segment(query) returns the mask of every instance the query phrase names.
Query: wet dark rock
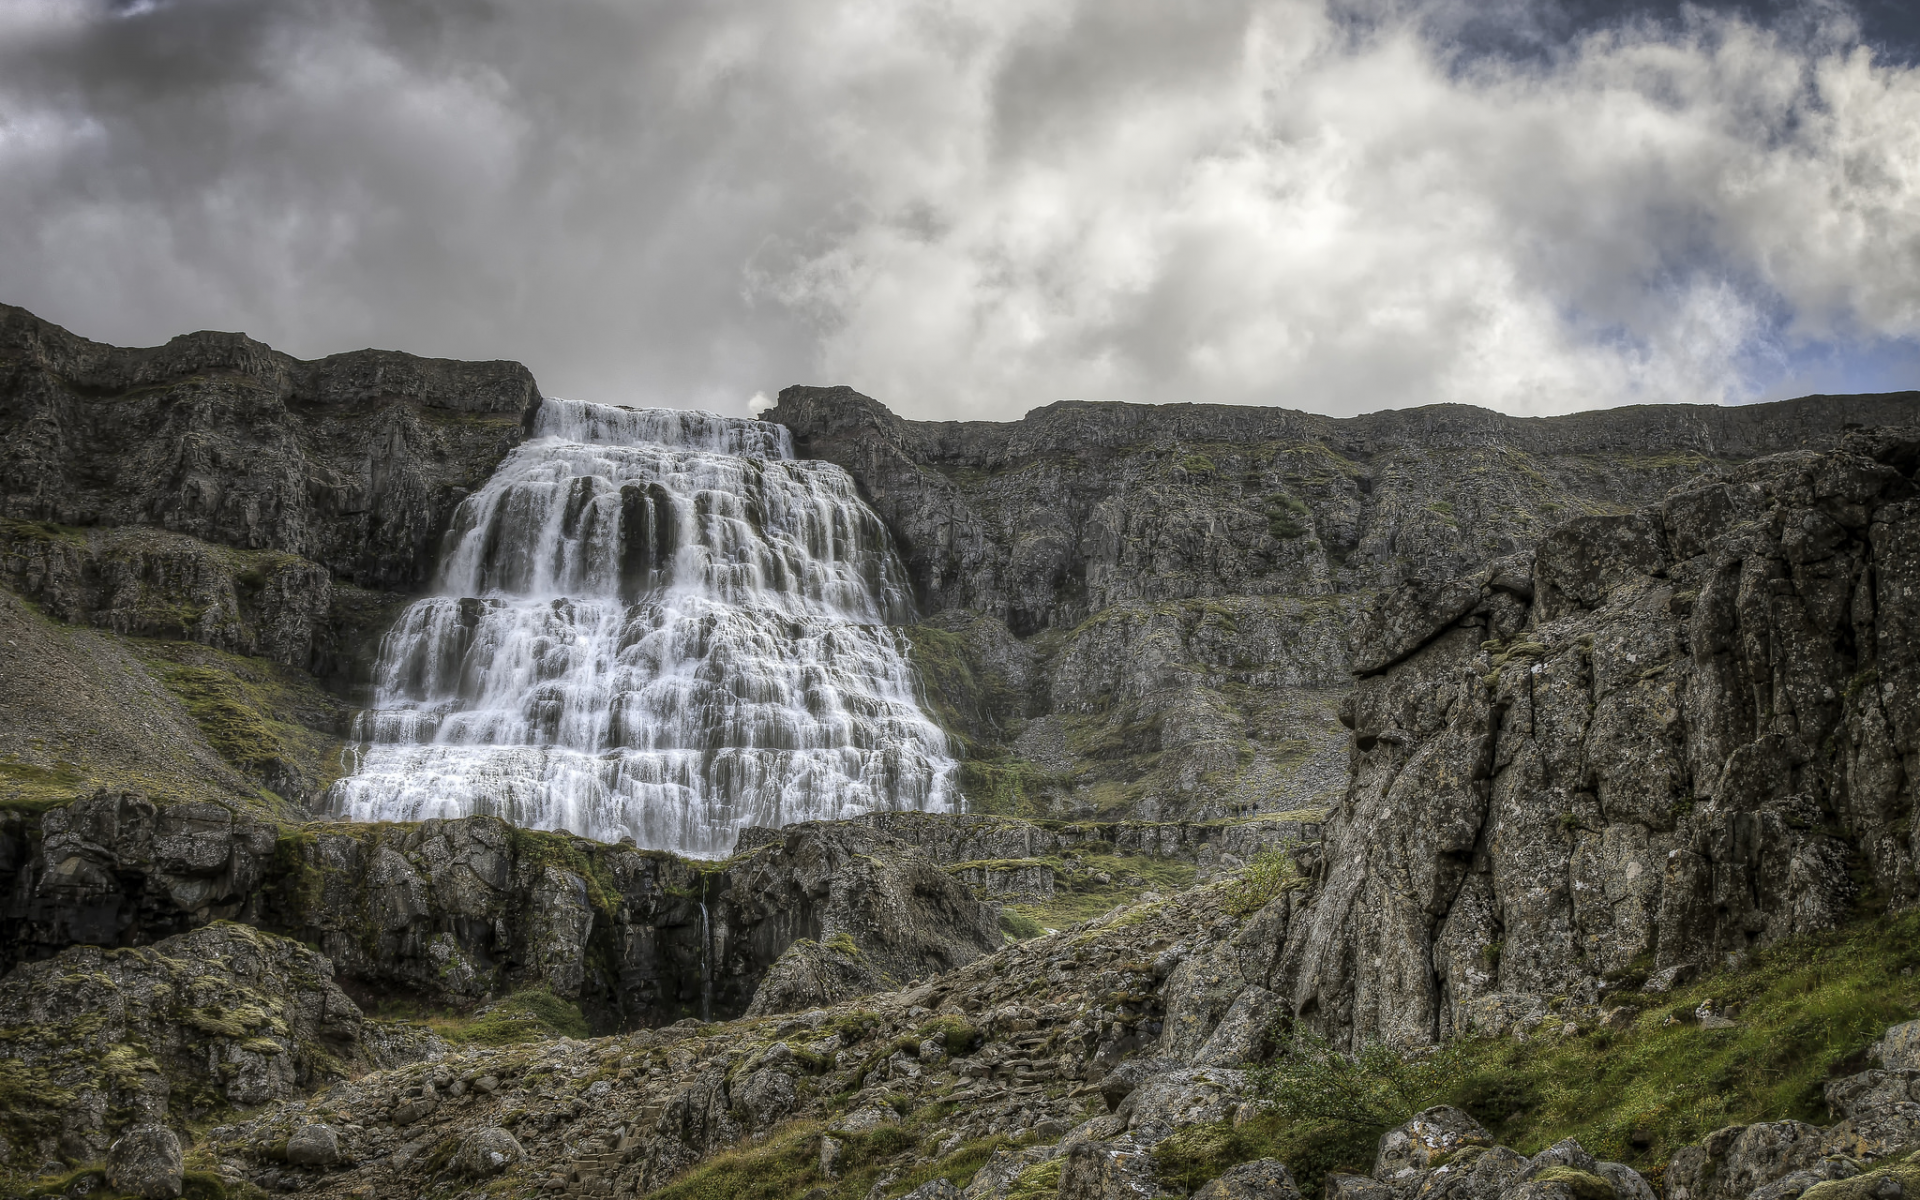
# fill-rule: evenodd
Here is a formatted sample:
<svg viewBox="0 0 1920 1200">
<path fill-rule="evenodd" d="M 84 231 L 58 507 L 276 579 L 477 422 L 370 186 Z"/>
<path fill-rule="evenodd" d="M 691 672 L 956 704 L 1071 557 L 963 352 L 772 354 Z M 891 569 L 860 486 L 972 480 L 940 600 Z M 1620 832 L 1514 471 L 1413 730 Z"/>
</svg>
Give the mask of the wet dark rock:
<svg viewBox="0 0 1920 1200">
<path fill-rule="evenodd" d="M 0 879 L 12 878 L 12 900 L 0 922 L 0 952 L 15 961 L 39 959 L 69 944 L 139 945 L 221 918 L 241 920 L 318 944 L 341 979 L 368 988 L 400 988 L 445 1003 L 468 1006 L 535 983 L 579 1004 L 601 1029 L 665 1024 L 685 1016 L 727 1017 L 814 1007 L 964 964 L 1001 943 L 995 911 L 916 849 L 862 825 L 802 824 L 719 867 L 558 834 L 520 831 L 493 817 L 372 826 L 319 823 L 291 832 L 212 803 L 157 804 L 141 795 L 102 793 L 44 815 L 36 838 L 0 839 Z"/>
</svg>

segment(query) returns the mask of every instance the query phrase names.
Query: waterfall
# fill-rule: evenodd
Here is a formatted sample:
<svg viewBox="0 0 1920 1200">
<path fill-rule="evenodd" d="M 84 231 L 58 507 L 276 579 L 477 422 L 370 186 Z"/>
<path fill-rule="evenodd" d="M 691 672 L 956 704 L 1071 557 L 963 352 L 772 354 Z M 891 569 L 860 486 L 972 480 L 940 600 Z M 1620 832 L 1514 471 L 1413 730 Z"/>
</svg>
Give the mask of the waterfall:
<svg viewBox="0 0 1920 1200">
<path fill-rule="evenodd" d="M 919 707 L 901 622 L 910 617 L 910 592 L 886 530 L 838 466 L 793 459 L 788 431 L 770 423 L 669 409 L 641 410 L 552 399 L 542 402 L 532 436 L 455 512 L 434 594 L 409 606 L 381 644 L 374 706 L 355 719 L 353 770 L 329 791 L 330 812 L 362 822 L 492 814 L 516 823 L 711 858 L 728 853 L 738 830 L 887 809 L 949 810 L 956 771 L 944 736 Z"/>
</svg>

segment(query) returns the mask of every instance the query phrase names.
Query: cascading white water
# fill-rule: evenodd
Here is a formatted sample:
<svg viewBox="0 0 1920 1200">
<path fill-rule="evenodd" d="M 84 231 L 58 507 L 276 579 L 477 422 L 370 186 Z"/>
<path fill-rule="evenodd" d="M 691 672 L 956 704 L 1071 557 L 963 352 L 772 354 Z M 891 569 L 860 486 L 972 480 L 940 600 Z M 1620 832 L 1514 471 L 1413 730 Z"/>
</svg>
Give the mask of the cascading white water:
<svg viewBox="0 0 1920 1200">
<path fill-rule="evenodd" d="M 944 735 L 919 708 L 900 622 L 910 611 L 904 575 L 884 527 L 838 466 L 793 459 L 787 430 L 769 423 L 668 409 L 637 410 L 551 399 L 542 402 L 533 434 L 456 513 L 435 597 L 411 604 L 381 646 L 375 706 L 355 721 L 356 768 L 330 791 L 331 811 L 352 820 L 408 820 L 487 813 L 533 828 L 565 828 L 607 841 L 630 834 L 639 845 L 710 858 L 730 852 L 737 830 L 886 809 L 949 810 L 955 769 Z"/>
</svg>

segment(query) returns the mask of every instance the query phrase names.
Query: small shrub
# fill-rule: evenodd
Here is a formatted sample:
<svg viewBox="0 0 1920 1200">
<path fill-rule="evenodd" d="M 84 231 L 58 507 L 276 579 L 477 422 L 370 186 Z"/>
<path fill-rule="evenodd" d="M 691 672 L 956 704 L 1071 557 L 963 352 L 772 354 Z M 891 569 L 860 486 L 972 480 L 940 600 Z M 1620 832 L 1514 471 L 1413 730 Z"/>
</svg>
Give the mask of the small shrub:
<svg viewBox="0 0 1920 1200">
<path fill-rule="evenodd" d="M 1306 885 L 1288 848 L 1261 851 L 1227 888 L 1222 898 L 1222 906 L 1230 914 L 1237 917 L 1245 917 L 1258 911 L 1286 891 Z"/>
<path fill-rule="evenodd" d="M 944 1049 L 949 1056 L 958 1057 L 967 1054 L 979 1043 L 984 1040 L 980 1030 L 960 1016 L 947 1015 L 936 1018 L 920 1027 L 916 1036 L 922 1040 L 937 1037 L 941 1039 Z"/>
<path fill-rule="evenodd" d="M 854 1150 L 854 1161 L 864 1163 L 885 1159 L 914 1148 L 916 1139 L 914 1135 L 901 1126 L 888 1124 L 881 1126 L 851 1139 Z"/>
<path fill-rule="evenodd" d="M 1267 518 L 1270 535 L 1278 540 L 1288 540 L 1304 536 L 1310 531 L 1305 522 L 1311 511 L 1305 503 L 1290 495 L 1283 493 L 1276 493 L 1267 500 L 1264 511 Z"/>
</svg>

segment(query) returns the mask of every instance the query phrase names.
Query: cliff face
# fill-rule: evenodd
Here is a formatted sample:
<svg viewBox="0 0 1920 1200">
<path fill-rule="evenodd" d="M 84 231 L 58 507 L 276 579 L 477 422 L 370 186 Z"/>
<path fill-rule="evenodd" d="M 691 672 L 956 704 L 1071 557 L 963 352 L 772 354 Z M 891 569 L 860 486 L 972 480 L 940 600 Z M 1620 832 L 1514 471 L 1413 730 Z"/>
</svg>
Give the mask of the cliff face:
<svg viewBox="0 0 1920 1200">
<path fill-rule="evenodd" d="M 33 820 L 14 813 L 0 827 L 0 969 L 46 957 L 70 945 L 141 946 L 226 918 L 291 935 L 321 948 L 344 985 L 366 997 L 398 993 L 460 1008 L 534 985 L 577 1003 L 602 1030 L 660 1025 L 690 1016 L 727 1018 L 745 1011 L 768 968 L 797 940 L 844 945 L 865 990 L 962 965 L 1001 943 L 994 910 L 916 848 L 869 826 L 825 823 L 764 832 L 733 859 L 717 865 L 515 827 L 484 817 L 406 825 L 319 824 L 286 829 L 209 802 L 156 805 L 142 796 L 102 792 Z"/>
<path fill-rule="evenodd" d="M 191 333 L 152 349 L 123 349 L 86 341 L 14 307 L 0 307 L 0 514 L 70 526 L 151 526 L 246 550 L 273 550 L 318 562 L 339 580 L 374 589 L 411 589 L 431 570 L 435 540 L 454 504 L 483 481 L 517 440 L 539 394 L 527 369 L 509 362 L 465 363 L 368 350 L 304 363 L 238 334 Z"/>
<path fill-rule="evenodd" d="M 792 387 L 765 416 L 792 429 L 798 451 L 845 467 L 897 536 L 929 624 L 920 654 L 952 726 L 971 741 L 970 797 L 979 803 L 1024 803 L 1040 811 L 1201 818 L 1255 810 L 1324 807 L 1342 787 L 1342 736 L 1330 720 L 1353 663 L 1349 629 L 1364 597 L 1413 577 L 1437 584 L 1480 563 L 1523 550 L 1568 517 L 1624 513 L 1691 479 L 1762 454 L 1835 444 L 1850 426 L 1920 421 L 1920 394 L 1814 398 L 1741 408 L 1671 406 L 1630 408 L 1551 419 L 1524 419 L 1450 405 L 1340 420 L 1284 410 L 1224 406 L 1055 403 L 1012 423 L 906 421 L 852 389 Z"/>
<path fill-rule="evenodd" d="M 1493 564 L 1443 588 L 1407 589 L 1381 598 L 1360 637 L 1366 674 L 1342 713 L 1354 740 L 1351 785 L 1328 827 L 1324 879 L 1310 909 L 1292 923 L 1284 966 L 1295 1010 L 1342 1040 L 1420 1043 L 1462 1032 L 1499 1032 L 1563 997 L 1586 1005 L 1653 972 L 1710 970 L 1756 945 L 1838 924 L 1854 911 L 1906 906 L 1918 895 L 1912 814 L 1920 768 L 1920 495 L 1914 484 L 1920 432 L 1859 435 L 1840 451 L 1778 454 L 1704 479 L 1632 514 L 1579 518 L 1552 531 L 1532 555 Z"/>
</svg>

